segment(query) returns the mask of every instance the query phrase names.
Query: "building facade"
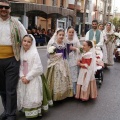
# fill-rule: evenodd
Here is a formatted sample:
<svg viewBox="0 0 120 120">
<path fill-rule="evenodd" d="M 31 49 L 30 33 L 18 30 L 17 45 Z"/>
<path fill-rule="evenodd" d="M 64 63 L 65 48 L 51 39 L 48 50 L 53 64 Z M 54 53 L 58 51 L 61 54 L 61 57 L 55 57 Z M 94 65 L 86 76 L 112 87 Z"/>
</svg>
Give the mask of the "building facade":
<svg viewBox="0 0 120 120">
<path fill-rule="evenodd" d="M 16 18 L 20 19 L 20 20 L 24 25 L 26 29 L 27 29 L 29 25 L 40 27 L 42 28 L 40 29 L 45 28 L 46 30 L 49 29 L 56 29 L 58 27 L 66 28 L 67 26 L 72 24 L 73 14 L 73 10 L 68 9 L 68 0 L 9 0 L 11 1 L 12 9 L 11 15 L 16 17 Z"/>
<path fill-rule="evenodd" d="M 110 21 L 111 17 L 113 16 L 112 11 L 112 4 L 113 0 L 107 0 L 107 5 L 106 9 L 107 7 L 106 12 L 106 18 L 107 22 Z"/>
</svg>

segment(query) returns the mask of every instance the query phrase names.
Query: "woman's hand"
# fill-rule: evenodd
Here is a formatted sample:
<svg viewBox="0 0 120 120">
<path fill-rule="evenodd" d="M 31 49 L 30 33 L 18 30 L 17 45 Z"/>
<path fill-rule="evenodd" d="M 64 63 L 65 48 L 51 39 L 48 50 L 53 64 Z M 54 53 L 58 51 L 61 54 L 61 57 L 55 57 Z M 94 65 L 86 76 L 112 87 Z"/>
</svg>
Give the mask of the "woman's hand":
<svg viewBox="0 0 120 120">
<path fill-rule="evenodd" d="M 73 47 L 71 44 L 70 49 L 70 50 L 75 51 L 76 51 L 76 47 Z"/>
<path fill-rule="evenodd" d="M 78 60 L 77 65 L 81 67 L 81 62 L 79 61 Z"/>
<path fill-rule="evenodd" d="M 58 57 L 62 57 L 63 55 L 63 53 L 56 53 L 55 56 Z"/>
<path fill-rule="evenodd" d="M 85 67 L 85 65 L 81 63 L 80 62 L 80 67 Z"/>
</svg>

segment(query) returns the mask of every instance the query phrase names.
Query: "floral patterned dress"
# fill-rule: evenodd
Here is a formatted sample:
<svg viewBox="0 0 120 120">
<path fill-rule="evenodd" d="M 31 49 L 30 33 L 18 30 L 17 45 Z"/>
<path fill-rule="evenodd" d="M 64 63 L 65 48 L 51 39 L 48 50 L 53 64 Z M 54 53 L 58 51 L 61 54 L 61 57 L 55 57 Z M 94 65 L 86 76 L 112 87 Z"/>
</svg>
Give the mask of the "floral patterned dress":
<svg viewBox="0 0 120 120">
<path fill-rule="evenodd" d="M 56 47 L 56 52 L 55 54 L 51 54 L 49 55 L 47 71 L 46 77 L 48 80 L 48 84 L 51 94 L 53 98 L 53 101 L 57 101 L 62 100 L 68 97 L 72 97 L 73 95 L 73 91 L 72 82 L 70 74 L 70 72 L 67 60 L 67 54 L 66 47 L 63 43 L 63 45 L 57 45 L 57 43 L 55 43 L 52 45 Z"/>
<path fill-rule="evenodd" d="M 20 72 L 20 78 L 18 84 L 17 95 L 18 99 L 17 100 L 18 110 L 21 110 L 25 112 L 26 119 L 27 118 L 35 118 L 39 116 L 41 116 L 41 112 L 43 97 L 43 95 L 42 80 L 40 75 L 43 73 L 43 70 L 41 62 L 39 58 L 38 53 L 34 53 L 34 54 L 30 61 L 25 59 L 22 61 L 21 59 Z M 21 79 L 22 76 L 26 76 L 26 78 L 30 81 L 29 84 L 24 84 Z"/>
<path fill-rule="evenodd" d="M 77 65 L 77 61 L 80 56 L 80 50 L 79 52 L 80 44 L 81 43 L 76 42 L 75 43 L 73 39 L 72 41 L 67 40 L 67 50 L 68 58 L 67 59 L 69 64 L 71 77 L 72 78 L 73 86 L 73 91 L 75 96 L 76 92 L 76 86 L 78 78 L 79 71 L 79 67 Z M 76 47 L 76 51 L 74 51 L 70 50 L 70 46 Z"/>
</svg>

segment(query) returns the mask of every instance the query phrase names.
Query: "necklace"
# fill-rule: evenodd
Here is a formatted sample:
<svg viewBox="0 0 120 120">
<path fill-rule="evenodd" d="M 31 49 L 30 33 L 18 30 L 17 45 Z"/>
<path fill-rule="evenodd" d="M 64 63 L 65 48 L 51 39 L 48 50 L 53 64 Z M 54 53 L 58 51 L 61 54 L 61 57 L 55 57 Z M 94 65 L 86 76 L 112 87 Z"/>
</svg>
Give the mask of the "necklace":
<svg viewBox="0 0 120 120">
<path fill-rule="evenodd" d="M 56 46 L 58 49 L 62 49 L 65 48 L 65 43 L 61 42 L 63 43 L 60 44 L 56 42 Z"/>
</svg>

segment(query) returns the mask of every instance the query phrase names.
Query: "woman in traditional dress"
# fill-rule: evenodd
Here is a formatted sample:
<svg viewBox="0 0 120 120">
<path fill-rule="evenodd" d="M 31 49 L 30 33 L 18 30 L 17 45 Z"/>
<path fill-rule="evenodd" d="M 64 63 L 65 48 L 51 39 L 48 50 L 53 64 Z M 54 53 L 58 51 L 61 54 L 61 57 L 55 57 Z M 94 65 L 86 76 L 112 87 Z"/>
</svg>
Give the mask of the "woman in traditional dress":
<svg viewBox="0 0 120 120">
<path fill-rule="evenodd" d="M 67 28 L 66 33 L 66 40 L 67 46 L 68 60 L 70 69 L 70 73 L 72 78 L 73 86 L 73 90 L 75 96 L 76 93 L 76 87 L 78 76 L 79 70 L 77 65 L 77 61 L 79 57 L 80 53 L 80 41 L 78 39 L 76 32 L 73 27 L 71 27 L 71 26 Z"/>
<path fill-rule="evenodd" d="M 95 77 L 96 66 L 95 51 L 93 47 L 93 45 L 91 41 L 86 41 L 83 43 L 83 47 L 84 53 L 83 53 L 81 58 L 78 62 L 78 66 L 82 67 L 81 68 L 80 70 L 78 79 L 77 84 L 76 96 L 74 97 L 77 99 L 82 99 L 80 100 L 85 101 L 89 100 L 89 98 L 93 99 L 97 98 L 97 89 Z"/>
<path fill-rule="evenodd" d="M 64 30 L 60 28 L 61 29 L 56 30 L 55 34 L 53 36 L 49 42 L 47 48 L 49 55 L 47 70 L 47 74 L 46 77 L 48 80 L 48 85 L 50 89 L 52 97 L 53 97 L 53 101 L 57 101 L 62 100 L 68 97 L 72 97 L 73 96 L 72 79 L 71 81 L 70 71 L 68 66 L 67 57 L 66 44 L 64 42 L 65 38 L 65 34 Z M 55 49 L 53 53 L 50 52 L 50 49 L 53 48 L 53 45 Z"/>
<path fill-rule="evenodd" d="M 114 64 L 114 55 L 113 55 L 115 47 L 114 33 L 114 27 L 110 22 L 108 23 L 107 23 L 103 32 L 104 36 L 104 42 L 106 46 L 107 52 L 107 64 L 106 62 L 105 66 L 113 66 Z"/>
<path fill-rule="evenodd" d="M 107 50 L 105 42 L 105 34 L 103 33 L 104 27 L 105 26 L 101 23 L 99 23 L 98 28 L 102 33 L 103 35 L 104 43 L 103 41 L 103 46 L 101 46 L 103 53 L 103 60 L 104 64 L 107 64 L 108 63 L 107 54 Z"/>
<path fill-rule="evenodd" d="M 18 97 L 18 102 L 17 100 L 18 106 L 18 110 L 25 112 L 26 119 L 27 118 L 35 118 L 39 116 L 41 116 L 41 112 L 43 97 L 43 87 L 41 77 L 40 75 L 44 76 L 43 75 L 43 67 L 41 63 L 41 62 L 36 46 L 35 40 L 33 36 L 31 35 L 25 35 L 22 41 L 22 45 L 20 53 L 20 58 L 21 62 L 20 69 L 20 78 L 19 80 L 17 93 Z"/>
</svg>

